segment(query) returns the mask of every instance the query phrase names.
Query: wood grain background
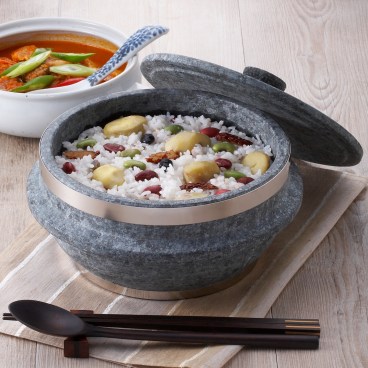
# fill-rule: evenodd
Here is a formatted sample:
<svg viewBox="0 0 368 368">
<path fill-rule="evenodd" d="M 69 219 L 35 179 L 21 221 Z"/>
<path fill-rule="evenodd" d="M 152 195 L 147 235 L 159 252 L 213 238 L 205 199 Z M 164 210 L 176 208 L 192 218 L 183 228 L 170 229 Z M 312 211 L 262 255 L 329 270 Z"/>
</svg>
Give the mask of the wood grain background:
<svg viewBox="0 0 368 368">
<path fill-rule="evenodd" d="M 113 26 L 129 34 L 142 25 L 160 23 L 170 28 L 170 33 L 145 49 L 140 56 L 155 52 L 169 52 L 187 55 L 212 62 L 240 71 L 246 66 L 256 66 L 270 71 L 287 81 L 287 92 L 314 106 L 334 119 L 356 136 L 367 153 L 368 145 L 367 113 L 368 99 L 368 0 L 106 0 L 102 1 L 92 0 L 0 0 L 0 22 L 32 17 L 61 16 L 89 19 Z M 238 354 L 226 368 L 265 367 L 277 368 L 314 367 L 368 367 L 368 312 L 368 269 L 366 265 L 368 258 L 368 199 L 366 190 L 358 198 L 326 238 L 312 257 L 290 283 L 271 310 L 270 315 L 277 317 L 289 316 L 303 317 L 313 310 L 321 319 L 323 343 L 318 354 L 312 352 L 268 351 L 249 350 Z M 4 248 L 33 220 L 27 206 L 25 187 L 28 173 L 38 156 L 38 140 L 12 137 L 0 133 L 0 201 L 0 249 Z M 8 368 L 91 367 L 106 368 L 116 366 L 95 360 L 81 361 L 65 360 L 59 350 L 22 340 L 0 336 L 0 360 Z M 344 170 L 368 177 L 368 157 L 366 153 L 359 165 Z"/>
</svg>

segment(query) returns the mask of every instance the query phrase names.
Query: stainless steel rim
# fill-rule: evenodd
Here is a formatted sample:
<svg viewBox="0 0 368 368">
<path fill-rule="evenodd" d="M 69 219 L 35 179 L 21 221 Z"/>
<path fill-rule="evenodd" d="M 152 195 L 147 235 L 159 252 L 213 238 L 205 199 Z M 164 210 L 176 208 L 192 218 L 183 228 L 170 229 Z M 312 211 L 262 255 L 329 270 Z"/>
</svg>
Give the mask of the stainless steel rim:
<svg viewBox="0 0 368 368">
<path fill-rule="evenodd" d="M 46 186 L 53 194 L 66 203 L 75 208 L 91 215 L 107 219 L 131 224 L 144 225 L 167 226 L 186 225 L 219 220 L 244 212 L 257 206 L 264 202 L 276 194 L 284 185 L 288 177 L 290 164 L 289 160 L 276 175 L 266 183 L 251 191 L 235 197 L 201 205 L 196 205 L 185 207 L 167 207 L 163 208 L 141 207 L 113 203 L 90 197 L 69 187 L 57 179 L 46 167 L 44 163 L 40 159 L 40 167 L 41 175 Z"/>
</svg>

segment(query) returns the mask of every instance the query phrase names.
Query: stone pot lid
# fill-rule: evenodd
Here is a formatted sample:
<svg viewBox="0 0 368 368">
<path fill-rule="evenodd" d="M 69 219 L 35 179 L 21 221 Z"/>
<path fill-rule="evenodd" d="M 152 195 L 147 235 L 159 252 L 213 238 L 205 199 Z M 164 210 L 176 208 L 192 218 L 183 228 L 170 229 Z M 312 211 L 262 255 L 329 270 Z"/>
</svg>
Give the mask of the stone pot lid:
<svg viewBox="0 0 368 368">
<path fill-rule="evenodd" d="M 335 166 L 351 166 L 360 162 L 363 152 L 361 145 L 351 134 L 336 122 L 313 107 L 284 92 L 286 85 L 281 79 L 270 73 L 257 68 L 246 67 L 242 74 L 215 64 L 184 56 L 172 54 L 153 54 L 145 57 L 141 64 L 141 70 L 145 78 L 156 88 L 176 88 L 201 90 L 224 95 L 268 114 L 279 124 L 291 140 L 292 157 L 316 163 Z"/>
</svg>

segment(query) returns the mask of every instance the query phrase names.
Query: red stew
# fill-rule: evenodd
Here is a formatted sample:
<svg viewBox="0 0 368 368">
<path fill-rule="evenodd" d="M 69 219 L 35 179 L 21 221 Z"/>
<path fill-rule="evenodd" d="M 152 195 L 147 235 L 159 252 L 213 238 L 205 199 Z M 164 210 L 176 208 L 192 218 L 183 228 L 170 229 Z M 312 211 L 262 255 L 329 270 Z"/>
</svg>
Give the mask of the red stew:
<svg viewBox="0 0 368 368">
<path fill-rule="evenodd" d="M 0 51 L 0 90 L 19 92 L 25 92 L 36 89 L 59 87 L 76 83 L 87 76 L 107 62 L 109 58 L 113 55 L 112 51 L 102 48 L 72 41 L 52 40 L 45 41 L 41 40 L 35 42 L 8 48 Z M 30 71 L 24 67 L 24 63 L 34 60 L 36 54 L 42 51 L 51 50 L 51 54 L 40 64 L 36 63 Z M 60 66 L 73 64 L 83 70 L 84 75 L 72 74 L 68 75 L 68 69 L 59 73 Z M 103 82 L 112 78 L 121 73 L 126 68 L 126 64 L 105 78 Z M 62 56 L 71 53 L 77 55 L 77 61 L 73 61 L 62 59 Z M 26 71 L 19 74 L 11 71 L 18 67 L 18 71 L 21 66 Z M 81 60 L 78 60 L 82 54 L 93 54 Z"/>
</svg>

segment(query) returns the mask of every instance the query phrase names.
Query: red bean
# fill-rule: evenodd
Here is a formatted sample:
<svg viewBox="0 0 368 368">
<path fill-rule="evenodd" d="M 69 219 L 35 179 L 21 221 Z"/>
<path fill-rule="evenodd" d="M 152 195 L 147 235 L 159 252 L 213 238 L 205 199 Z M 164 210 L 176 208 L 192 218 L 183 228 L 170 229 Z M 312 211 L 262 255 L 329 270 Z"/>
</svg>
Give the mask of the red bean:
<svg viewBox="0 0 368 368">
<path fill-rule="evenodd" d="M 207 135 L 207 136 L 212 138 L 216 136 L 220 131 L 219 129 L 211 127 L 206 127 L 208 128 L 204 128 L 200 130 L 200 133 Z"/>
<path fill-rule="evenodd" d="M 124 151 L 125 149 L 125 147 L 121 145 L 113 143 L 107 143 L 103 146 L 104 148 L 104 149 L 110 152 L 117 152 Z"/>
<path fill-rule="evenodd" d="M 232 166 L 232 162 L 230 160 L 221 158 L 216 158 L 218 159 L 215 159 L 216 164 L 221 168 L 223 168 L 227 170 L 229 170 Z"/>
<path fill-rule="evenodd" d="M 136 181 L 140 181 L 149 180 L 153 178 L 158 177 L 158 174 L 155 172 L 151 170 L 144 170 L 135 175 L 135 179 Z"/>
<path fill-rule="evenodd" d="M 237 178 L 237 182 L 244 184 L 244 185 L 249 183 L 253 181 L 254 179 L 250 177 L 242 177 L 238 179 Z"/>
<path fill-rule="evenodd" d="M 76 170 L 75 166 L 70 162 L 65 162 L 63 165 L 62 169 L 65 173 L 70 174 L 73 172 L 77 171 Z"/>
<path fill-rule="evenodd" d="M 149 191 L 153 194 L 158 194 L 159 196 L 161 189 L 162 191 L 162 189 L 161 185 L 151 185 L 153 186 L 149 186 L 144 189 L 144 191 Z"/>
<path fill-rule="evenodd" d="M 231 191 L 227 189 L 219 189 L 217 190 L 216 190 L 214 194 L 217 195 L 218 195 Z"/>
</svg>

